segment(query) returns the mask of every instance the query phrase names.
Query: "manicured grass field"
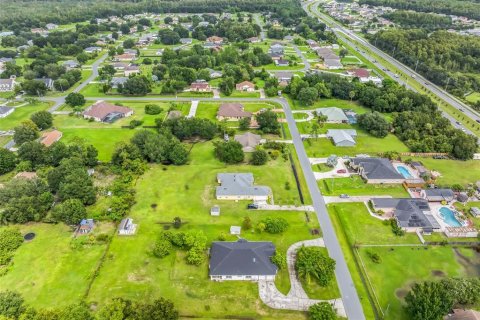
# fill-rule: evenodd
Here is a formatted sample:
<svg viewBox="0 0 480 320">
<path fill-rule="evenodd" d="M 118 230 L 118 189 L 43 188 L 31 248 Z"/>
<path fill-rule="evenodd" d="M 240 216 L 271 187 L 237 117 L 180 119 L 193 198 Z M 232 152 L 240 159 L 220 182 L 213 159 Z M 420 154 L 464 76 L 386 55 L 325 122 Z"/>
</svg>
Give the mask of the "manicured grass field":
<svg viewBox="0 0 480 320">
<path fill-rule="evenodd" d="M 0 118 L 0 130 L 8 130 L 12 129 L 17 126 L 23 121 L 28 120 L 33 113 L 44 110 L 48 109 L 51 105 L 50 103 L 46 102 L 39 102 L 34 104 L 28 104 L 24 106 L 16 108 L 11 114 L 4 118 Z"/>
<path fill-rule="evenodd" d="M 208 318 L 236 316 L 255 317 L 261 314 L 263 318 L 302 319 L 303 315 L 299 313 L 271 310 L 259 302 L 257 284 L 242 282 L 231 282 L 219 283 L 208 280 L 208 262 L 203 263 L 199 268 L 185 264 L 183 251 L 177 251 L 163 259 L 158 259 L 152 256 L 150 251 L 156 236 L 162 229 L 162 223 L 169 222 L 177 215 L 186 223 L 179 231 L 199 230 L 204 232 L 209 242 L 216 240 L 221 233 L 228 234 L 230 225 L 241 225 L 244 216 L 249 216 L 255 225 L 266 217 L 283 217 L 289 221 L 291 229 L 280 235 L 273 235 L 252 230 L 242 232 L 242 236 L 249 240 L 269 240 L 275 242 L 277 249 L 285 252 L 291 244 L 301 240 L 312 238 L 308 229 L 318 227 L 315 216 L 310 214 L 310 222 L 306 222 L 305 212 L 250 211 L 246 209 L 246 202 L 220 201 L 214 200 L 215 176 L 217 172 L 253 172 L 257 184 L 268 184 L 272 189 L 276 202 L 287 203 L 296 203 L 298 199 L 297 189 L 285 190 L 285 179 L 293 185 L 293 177 L 289 164 L 282 159 L 269 162 L 266 166 L 256 167 L 242 165 L 226 166 L 213 158 L 212 143 L 199 143 L 194 146 L 191 152 L 191 162 L 188 166 L 174 167 L 152 166 L 137 183 L 137 204 L 132 208 L 131 216 L 139 225 L 137 234 L 132 237 L 115 237 L 110 247 L 109 256 L 94 283 L 88 301 L 101 303 L 116 295 L 134 299 L 150 300 L 160 295 L 172 299 L 181 311 L 181 315 L 194 315 Z M 218 217 L 210 216 L 209 209 L 213 204 L 220 204 L 222 214 Z M 235 237 L 227 235 L 227 239 L 233 241 Z M 283 290 L 289 290 L 283 281 Z M 279 276 L 285 278 L 285 270 Z M 151 204 L 158 204 L 154 210 Z"/>
<path fill-rule="evenodd" d="M 440 172 L 441 176 L 437 178 L 436 183 L 443 185 L 450 185 L 458 183 L 462 185 L 466 185 L 469 183 L 474 183 L 480 179 L 480 162 L 476 160 L 461 161 L 457 160 L 448 160 L 428 158 L 411 158 L 413 159 L 422 162 L 427 169 Z"/>
<path fill-rule="evenodd" d="M 358 154 L 366 154 L 375 155 L 379 153 L 390 151 L 405 152 L 409 151 L 407 147 L 395 136 L 391 133 L 384 138 L 377 138 L 361 132 L 362 131 L 357 131 L 358 135 L 355 147 L 336 147 L 331 140 L 326 138 L 310 139 L 305 139 L 304 144 L 308 157 L 325 157 L 334 154 L 341 156 L 347 155 L 350 156 L 354 156 Z"/>
<path fill-rule="evenodd" d="M 473 274 L 469 275 L 459 262 L 457 261 L 455 252 L 452 247 L 400 247 L 390 248 L 386 247 L 366 248 L 362 248 L 358 251 L 362 259 L 365 264 L 366 272 L 379 301 L 381 308 L 386 315 L 384 319 L 407 320 L 409 318 L 402 306 L 404 297 L 409 290 L 413 283 L 428 280 L 438 280 L 444 277 L 460 277 L 473 276 Z M 368 252 L 377 253 L 381 258 L 381 264 L 373 263 L 368 256 Z M 474 249 L 469 249 L 472 254 Z"/>
<path fill-rule="evenodd" d="M 61 141 L 68 144 L 73 143 L 79 138 L 87 144 L 92 144 L 98 151 L 98 159 L 101 161 L 106 162 L 110 161 L 116 145 L 120 142 L 129 142 L 130 139 L 134 134 L 136 130 L 116 128 L 90 128 L 86 127 L 84 128 L 65 128 L 59 129 L 64 133 Z"/>
<path fill-rule="evenodd" d="M 319 187 L 323 195 L 334 195 L 347 194 L 351 196 L 360 195 L 389 195 L 393 197 L 410 197 L 402 185 L 394 184 L 366 184 L 359 176 L 355 175 L 355 176 L 344 178 L 339 178 L 323 179 L 318 181 Z"/>
<path fill-rule="evenodd" d="M 45 224 L 35 223 L 19 226 L 22 233 L 33 232 L 37 235 L 32 241 L 24 243 L 15 253 L 13 265 L 6 275 L 0 277 L 0 288 L 8 288 L 18 290 L 26 300 L 28 304 L 34 307 L 61 307 L 81 300 L 85 293 L 89 282 L 96 268 L 98 261 L 105 249 L 105 245 L 96 245 L 75 249 L 71 247 L 72 233 L 71 229 L 63 224 Z M 109 233 L 113 230 L 112 226 L 104 226 L 104 231 Z"/>
<path fill-rule="evenodd" d="M 233 91 L 230 96 L 227 96 L 222 93 L 220 95 L 221 97 L 240 98 L 260 98 L 260 93 L 258 92 L 246 92 L 234 90 Z"/>
</svg>

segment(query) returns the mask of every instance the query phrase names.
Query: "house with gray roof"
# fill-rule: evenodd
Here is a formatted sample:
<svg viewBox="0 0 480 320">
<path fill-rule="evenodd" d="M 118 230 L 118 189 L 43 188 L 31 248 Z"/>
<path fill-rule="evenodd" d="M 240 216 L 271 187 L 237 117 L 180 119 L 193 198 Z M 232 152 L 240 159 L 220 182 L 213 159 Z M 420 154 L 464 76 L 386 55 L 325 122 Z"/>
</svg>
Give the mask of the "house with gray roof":
<svg viewBox="0 0 480 320">
<path fill-rule="evenodd" d="M 15 108 L 11 107 L 0 106 L 0 118 L 4 118 L 11 114 L 14 110 L 14 109 Z"/>
<path fill-rule="evenodd" d="M 426 189 L 421 191 L 421 197 L 426 200 L 430 202 L 440 202 L 445 201 L 450 202 L 454 200 L 455 196 L 453 190 L 449 189 Z"/>
<path fill-rule="evenodd" d="M 8 79 L 0 79 L 0 92 L 6 92 L 13 91 L 16 85 L 17 85 L 16 78 L 15 76 L 12 76 Z"/>
<path fill-rule="evenodd" d="M 123 85 L 122 86 L 128 81 L 128 77 L 113 77 L 111 80 L 111 84 L 112 88 L 118 88 L 119 85 Z"/>
<path fill-rule="evenodd" d="M 327 69 L 333 70 L 338 69 L 342 69 L 343 67 L 343 65 L 339 59 L 330 59 L 328 58 L 324 60 L 324 64 Z"/>
<path fill-rule="evenodd" d="M 256 202 L 266 202 L 272 193 L 270 187 L 266 186 L 260 186 L 254 185 L 254 178 L 252 173 L 219 173 L 217 176 L 217 182 L 221 185 L 216 187 L 216 199 L 221 200 L 252 200 Z"/>
<path fill-rule="evenodd" d="M 400 184 L 404 182 L 405 178 L 396 170 L 392 164 L 389 159 L 383 158 L 364 158 L 358 157 L 352 159 L 349 164 L 367 183 L 378 184 Z"/>
<path fill-rule="evenodd" d="M 54 82 L 53 79 L 49 78 L 36 78 L 35 81 L 38 81 L 44 83 L 46 88 L 49 90 L 53 90 L 54 86 Z"/>
<path fill-rule="evenodd" d="M 397 222 L 398 226 L 407 232 L 411 232 L 422 231 L 426 232 L 439 231 L 441 227 L 431 213 L 429 205 L 425 199 L 413 198 L 398 198 L 394 199 L 390 198 L 372 198 L 371 202 L 374 209 L 377 210 L 381 210 L 388 214 L 389 213 L 393 215 Z"/>
<path fill-rule="evenodd" d="M 329 129 L 327 132 L 327 137 L 331 139 L 335 146 L 344 147 L 351 147 L 356 145 L 355 137 L 356 139 L 357 135 L 357 134 L 356 130 L 352 129 Z"/>
<path fill-rule="evenodd" d="M 343 110 L 337 107 L 329 107 L 325 108 L 318 108 L 315 110 L 318 114 L 323 115 L 327 117 L 327 122 L 330 123 L 348 123 L 348 118 Z"/>
<path fill-rule="evenodd" d="M 274 281 L 278 269 L 276 265 L 271 262 L 271 257 L 275 254 L 276 248 L 272 242 L 251 242 L 241 239 L 235 242 L 223 242 L 217 241 L 213 242 L 210 250 L 209 273 L 210 280 L 218 281 L 239 280 L 254 281 L 265 280 Z"/>
</svg>

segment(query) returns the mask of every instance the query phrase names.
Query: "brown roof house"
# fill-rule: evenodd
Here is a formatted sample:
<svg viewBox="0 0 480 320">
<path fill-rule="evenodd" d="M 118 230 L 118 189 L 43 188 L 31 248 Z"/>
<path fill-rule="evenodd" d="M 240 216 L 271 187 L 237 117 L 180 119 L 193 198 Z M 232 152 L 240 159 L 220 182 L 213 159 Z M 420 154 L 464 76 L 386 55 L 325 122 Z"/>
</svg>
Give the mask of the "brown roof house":
<svg viewBox="0 0 480 320">
<path fill-rule="evenodd" d="M 125 54 L 117 55 L 114 57 L 114 61 L 131 61 L 136 59 L 136 54 L 130 53 L 123 53 Z"/>
<path fill-rule="evenodd" d="M 193 92 L 211 92 L 212 90 L 212 89 L 207 81 L 203 80 L 198 80 L 190 84 L 190 91 Z"/>
<path fill-rule="evenodd" d="M 54 143 L 60 140 L 63 134 L 60 131 L 56 130 L 51 130 L 53 131 L 43 132 L 42 135 L 40 139 L 40 143 L 41 143 L 47 147 L 51 146 Z"/>
<path fill-rule="evenodd" d="M 85 119 L 94 119 L 94 121 L 111 123 L 120 118 L 124 117 L 128 117 L 133 114 L 133 110 L 129 108 L 115 105 L 109 103 L 104 101 L 100 100 L 86 109 L 83 114 Z"/>
<path fill-rule="evenodd" d="M 222 44 L 224 40 L 223 39 L 223 38 L 216 36 L 212 36 L 208 38 L 207 37 L 206 41 L 214 44 Z"/>
<path fill-rule="evenodd" d="M 249 118 L 253 117 L 251 112 L 244 111 L 244 107 L 242 104 L 238 103 L 224 103 L 222 104 L 221 104 L 219 109 L 217 113 L 217 119 L 221 121 L 223 120 L 232 121 L 237 121 L 243 118 Z"/>
<path fill-rule="evenodd" d="M 240 91 L 249 92 L 254 92 L 255 90 L 255 85 L 251 82 L 247 81 L 243 81 L 243 82 L 236 84 L 236 90 Z"/>
<path fill-rule="evenodd" d="M 257 145 L 261 144 L 263 142 L 261 136 L 250 132 L 246 132 L 245 134 L 241 135 L 235 135 L 234 140 L 240 143 L 244 152 L 251 152 L 255 151 Z"/>
<path fill-rule="evenodd" d="M 135 63 L 124 68 L 124 76 L 127 77 L 128 77 L 133 74 L 139 74 L 140 72 L 140 67 L 137 65 Z"/>
</svg>

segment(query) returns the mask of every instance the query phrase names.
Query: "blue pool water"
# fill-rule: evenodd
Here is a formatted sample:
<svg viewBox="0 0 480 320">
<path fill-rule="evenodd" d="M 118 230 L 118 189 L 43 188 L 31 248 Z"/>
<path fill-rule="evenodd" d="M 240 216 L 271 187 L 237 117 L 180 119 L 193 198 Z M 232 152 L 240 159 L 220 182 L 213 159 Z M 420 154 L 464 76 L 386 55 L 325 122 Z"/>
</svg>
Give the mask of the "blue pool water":
<svg viewBox="0 0 480 320">
<path fill-rule="evenodd" d="M 405 178 L 408 179 L 413 178 L 413 177 L 407 168 L 403 166 L 397 166 L 396 168 L 399 173 Z"/>
<path fill-rule="evenodd" d="M 441 216 L 445 223 L 452 227 L 461 227 L 462 225 L 456 218 L 454 212 L 450 209 L 447 207 L 441 207 L 439 210 Z"/>
</svg>

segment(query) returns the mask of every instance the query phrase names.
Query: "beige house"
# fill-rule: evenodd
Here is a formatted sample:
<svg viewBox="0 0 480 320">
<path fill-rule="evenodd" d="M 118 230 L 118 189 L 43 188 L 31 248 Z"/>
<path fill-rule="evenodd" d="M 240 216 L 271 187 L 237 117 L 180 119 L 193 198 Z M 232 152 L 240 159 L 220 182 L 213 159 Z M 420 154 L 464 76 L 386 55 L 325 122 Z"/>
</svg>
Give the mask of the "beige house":
<svg viewBox="0 0 480 320">
<path fill-rule="evenodd" d="M 251 112 L 244 111 L 244 107 L 242 104 L 238 103 L 223 103 L 220 107 L 217 113 L 217 119 L 221 121 L 223 120 L 230 121 L 237 121 L 243 118 L 249 118 L 253 117 Z"/>
<path fill-rule="evenodd" d="M 241 135 L 235 135 L 234 140 L 240 143 L 244 152 L 251 152 L 255 151 L 256 147 L 263 142 L 263 140 L 260 135 L 254 134 L 250 132 L 246 132 L 245 134 Z"/>
<path fill-rule="evenodd" d="M 236 84 L 236 90 L 240 91 L 249 92 L 254 92 L 255 90 L 255 85 L 251 82 L 247 81 L 243 81 L 243 82 Z"/>
</svg>

